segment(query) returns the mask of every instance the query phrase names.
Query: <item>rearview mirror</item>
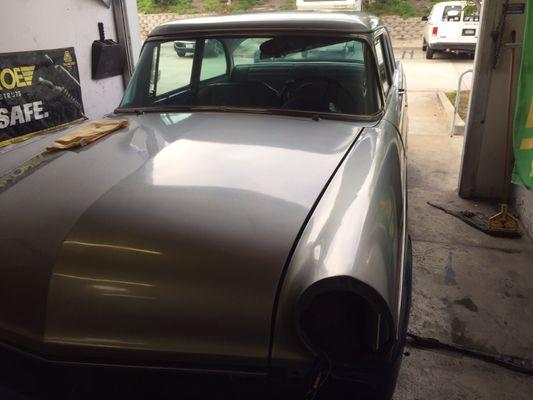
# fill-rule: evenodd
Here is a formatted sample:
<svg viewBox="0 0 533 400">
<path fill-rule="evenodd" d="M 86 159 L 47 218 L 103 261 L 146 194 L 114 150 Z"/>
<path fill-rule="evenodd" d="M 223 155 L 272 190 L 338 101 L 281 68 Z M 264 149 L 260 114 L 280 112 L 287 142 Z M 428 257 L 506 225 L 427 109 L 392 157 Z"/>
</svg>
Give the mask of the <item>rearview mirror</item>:
<svg viewBox="0 0 533 400">
<path fill-rule="evenodd" d="M 450 17 L 456 17 L 460 15 L 460 11 L 456 10 L 451 10 L 447 12 L 447 16 Z"/>
<path fill-rule="evenodd" d="M 345 39 L 334 38 L 296 37 L 290 37 L 278 36 L 264 42 L 260 46 L 260 59 L 275 58 L 280 58 L 289 54 L 299 52 L 303 52 L 326 46 L 344 42 L 347 40 Z"/>
<path fill-rule="evenodd" d="M 422 16 L 421 19 L 423 21 L 428 21 L 428 16 Z"/>
</svg>

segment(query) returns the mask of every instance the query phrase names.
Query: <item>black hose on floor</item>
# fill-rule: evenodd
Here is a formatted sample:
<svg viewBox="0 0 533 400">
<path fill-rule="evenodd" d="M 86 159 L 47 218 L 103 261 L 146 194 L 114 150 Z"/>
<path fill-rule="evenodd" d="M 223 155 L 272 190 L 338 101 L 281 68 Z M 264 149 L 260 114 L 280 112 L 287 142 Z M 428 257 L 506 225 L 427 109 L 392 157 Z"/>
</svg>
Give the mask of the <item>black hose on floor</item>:
<svg viewBox="0 0 533 400">
<path fill-rule="evenodd" d="M 408 331 L 406 344 L 416 348 L 427 349 L 444 350 L 461 354 L 506 368 L 510 370 L 528 375 L 533 377 L 533 361 L 517 357 L 498 354 L 493 354 L 466 348 L 460 345 L 444 343 L 434 338 L 420 336 Z"/>
</svg>

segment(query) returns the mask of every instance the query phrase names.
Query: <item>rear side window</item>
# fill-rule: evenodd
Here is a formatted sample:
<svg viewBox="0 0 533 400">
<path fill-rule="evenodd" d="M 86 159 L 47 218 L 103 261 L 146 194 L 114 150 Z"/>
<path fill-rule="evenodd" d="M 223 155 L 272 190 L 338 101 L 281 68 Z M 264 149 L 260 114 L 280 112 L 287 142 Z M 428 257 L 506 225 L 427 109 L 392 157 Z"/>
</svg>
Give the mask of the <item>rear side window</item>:
<svg viewBox="0 0 533 400">
<path fill-rule="evenodd" d="M 234 49 L 233 54 L 233 59 L 234 65 L 242 65 L 253 64 L 259 59 L 260 53 L 260 47 L 262 43 L 266 42 L 269 38 L 249 38 L 244 40 Z"/>
<path fill-rule="evenodd" d="M 479 22 L 480 20 L 480 15 L 479 11 L 476 6 L 473 6 L 467 5 L 464 9 L 463 21 L 468 22 Z"/>
<path fill-rule="evenodd" d="M 228 66 L 224 47 L 220 41 L 216 39 L 206 39 L 204 46 L 203 55 L 200 78 L 201 81 L 223 76 L 227 74 Z"/>
<path fill-rule="evenodd" d="M 364 58 L 363 43 L 356 41 L 343 42 L 322 46 L 315 48 L 292 52 L 281 57 L 262 59 L 260 55 L 260 45 L 268 40 L 266 39 L 247 39 L 238 45 L 233 52 L 234 65 L 241 65 L 252 64 L 260 62 L 271 62 L 304 61 L 326 61 L 353 62 L 364 63 Z"/>
<path fill-rule="evenodd" d="M 383 42 L 383 38 L 381 35 L 375 42 L 375 46 L 377 61 L 379 72 L 383 87 L 383 90 L 386 95 L 390 86 L 390 80 L 387 63 L 387 56 L 385 44 Z"/>
<path fill-rule="evenodd" d="M 462 6 L 458 5 L 453 5 L 455 6 L 445 6 L 443 12 L 441 20 L 446 21 L 459 22 L 461 19 L 462 10 Z"/>
</svg>

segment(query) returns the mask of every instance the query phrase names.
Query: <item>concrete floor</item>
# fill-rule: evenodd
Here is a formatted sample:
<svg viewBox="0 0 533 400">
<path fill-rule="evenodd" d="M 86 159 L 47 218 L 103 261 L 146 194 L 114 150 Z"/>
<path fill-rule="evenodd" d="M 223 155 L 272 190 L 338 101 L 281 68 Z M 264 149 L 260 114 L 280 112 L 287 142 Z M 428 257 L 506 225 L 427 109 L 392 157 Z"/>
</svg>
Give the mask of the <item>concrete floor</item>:
<svg viewBox="0 0 533 400">
<path fill-rule="evenodd" d="M 402 58 L 407 76 L 410 127 L 408 143 L 409 221 L 414 253 L 413 300 L 410 328 L 412 332 L 475 349 L 533 359 L 533 244 L 529 238 L 515 239 L 495 238 L 484 234 L 443 212 L 428 205 L 428 200 L 453 208 L 490 212 L 494 206 L 464 200 L 457 197 L 457 186 L 463 140 L 461 136 L 450 138 L 442 109 L 436 97 L 437 90 L 453 90 L 461 72 L 471 67 L 473 61 L 454 57 L 448 59 L 424 60 L 420 50 L 396 49 L 396 57 Z M 423 350 L 407 347 L 396 393 L 395 400 L 430 399 L 434 400 L 475 399 L 533 399 L 533 378 L 456 354 Z"/>
</svg>

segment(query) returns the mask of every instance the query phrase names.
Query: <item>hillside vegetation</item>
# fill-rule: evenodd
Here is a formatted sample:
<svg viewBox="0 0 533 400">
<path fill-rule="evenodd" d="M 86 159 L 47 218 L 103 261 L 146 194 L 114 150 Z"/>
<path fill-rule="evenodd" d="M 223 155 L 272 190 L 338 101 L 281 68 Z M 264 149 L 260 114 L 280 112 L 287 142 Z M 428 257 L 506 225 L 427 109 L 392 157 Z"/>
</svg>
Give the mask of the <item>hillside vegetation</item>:
<svg viewBox="0 0 533 400">
<path fill-rule="evenodd" d="M 368 5 L 364 9 L 378 15 L 398 15 L 405 18 L 409 17 L 427 15 L 430 11 L 433 5 L 434 4 L 443 0 L 378 0 Z"/>
<path fill-rule="evenodd" d="M 185 13 L 216 12 L 225 13 L 223 12 L 244 11 L 256 8 L 262 3 L 262 0 L 232 0 L 229 6 L 226 1 L 220 0 L 205 0 L 201 1 L 197 0 L 137 0 L 138 10 L 141 13 Z"/>
<path fill-rule="evenodd" d="M 296 0 L 232 0 L 229 2 L 225 0 L 137 0 L 139 13 L 175 13 L 186 14 L 208 12 L 212 12 L 223 13 L 259 9 L 288 10 L 295 9 Z M 426 15 L 434 3 L 440 0 L 377 0 L 369 2 L 365 0 L 365 10 L 372 12 L 379 15 L 398 15 L 405 18 L 408 17 Z"/>
</svg>

